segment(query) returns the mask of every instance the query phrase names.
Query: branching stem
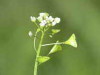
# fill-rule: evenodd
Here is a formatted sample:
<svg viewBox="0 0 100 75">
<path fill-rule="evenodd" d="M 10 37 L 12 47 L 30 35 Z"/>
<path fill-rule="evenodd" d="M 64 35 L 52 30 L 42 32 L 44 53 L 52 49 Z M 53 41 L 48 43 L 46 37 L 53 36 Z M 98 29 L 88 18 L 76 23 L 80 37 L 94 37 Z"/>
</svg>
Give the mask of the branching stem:
<svg viewBox="0 0 100 75">
<path fill-rule="evenodd" d="M 41 37 L 37 51 L 35 62 L 34 69 L 34 75 L 37 75 L 38 65 L 37 57 L 38 58 L 39 57 L 42 45 L 44 34 L 44 33 L 45 32 L 41 31 L 42 32 Z"/>
</svg>

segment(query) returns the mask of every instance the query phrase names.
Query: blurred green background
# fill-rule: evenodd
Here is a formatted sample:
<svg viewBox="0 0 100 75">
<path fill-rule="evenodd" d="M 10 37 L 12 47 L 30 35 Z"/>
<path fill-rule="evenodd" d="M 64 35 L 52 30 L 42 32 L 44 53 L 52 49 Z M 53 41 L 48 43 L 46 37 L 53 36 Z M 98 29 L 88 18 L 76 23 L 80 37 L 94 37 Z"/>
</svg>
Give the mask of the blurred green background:
<svg viewBox="0 0 100 75">
<path fill-rule="evenodd" d="M 54 40 L 48 40 L 48 38 L 44 38 L 47 40 L 44 42 L 55 42 L 57 38 L 58 40 L 63 41 L 67 39 L 73 33 L 77 34 L 76 35 L 78 44 L 78 48 L 76 49 L 70 46 L 63 46 L 63 51 L 51 55 L 52 59 L 44 64 L 40 65 L 39 71 L 39 75 L 100 75 L 100 0 L 0 0 L 0 75 L 33 75 L 33 71 L 34 63 L 35 53 L 33 50 L 33 39 L 29 39 L 28 33 L 31 29 L 34 33 L 35 29 L 34 26 L 30 20 L 30 16 L 38 16 L 38 13 L 43 12 L 47 12 L 52 15 L 56 17 L 57 16 L 61 18 L 61 24 L 56 27 L 61 29 L 61 32 L 52 39 Z M 50 49 L 50 47 L 46 48 L 43 49 L 45 49 L 42 54 L 42 55 L 47 53 Z"/>
</svg>

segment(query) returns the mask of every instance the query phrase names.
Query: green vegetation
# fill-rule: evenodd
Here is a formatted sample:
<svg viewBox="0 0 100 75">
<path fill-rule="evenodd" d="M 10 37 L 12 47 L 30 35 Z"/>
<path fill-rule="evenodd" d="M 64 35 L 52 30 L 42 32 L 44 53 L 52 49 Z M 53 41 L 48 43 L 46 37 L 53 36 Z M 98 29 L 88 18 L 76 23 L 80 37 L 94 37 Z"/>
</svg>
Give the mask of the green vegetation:
<svg viewBox="0 0 100 75">
<path fill-rule="evenodd" d="M 100 75 L 100 25 L 100 0 L 0 0 L 0 75 L 33 75 L 34 70 L 34 66 L 35 56 L 36 52 L 33 50 L 34 46 L 34 39 L 30 39 L 34 37 L 36 29 L 36 26 L 34 26 L 29 17 L 33 15 L 38 16 L 37 12 L 38 13 L 43 12 L 47 12 L 51 15 L 55 17 L 57 16 L 61 18 L 61 23 L 54 27 L 54 29 L 60 29 L 61 31 L 57 33 L 52 36 L 52 33 L 48 33 L 52 31 L 49 31 L 45 34 L 51 36 L 45 36 L 44 39 L 43 44 L 54 43 L 56 43 L 58 39 L 59 42 L 63 42 L 69 39 L 71 35 L 71 34 L 75 33 L 77 39 L 76 39 L 78 43 L 78 47 L 74 48 L 65 44 L 61 45 L 62 47 L 62 51 L 60 50 L 59 52 L 50 54 L 50 60 L 40 65 L 39 64 L 38 75 Z M 42 47 L 41 56 L 44 56 L 48 54 L 53 46 L 52 44 L 52 46 Z M 29 31 L 33 31 L 33 35 L 34 36 L 30 37 L 27 35 Z M 37 41 L 39 42 L 39 37 L 37 37 Z"/>
</svg>

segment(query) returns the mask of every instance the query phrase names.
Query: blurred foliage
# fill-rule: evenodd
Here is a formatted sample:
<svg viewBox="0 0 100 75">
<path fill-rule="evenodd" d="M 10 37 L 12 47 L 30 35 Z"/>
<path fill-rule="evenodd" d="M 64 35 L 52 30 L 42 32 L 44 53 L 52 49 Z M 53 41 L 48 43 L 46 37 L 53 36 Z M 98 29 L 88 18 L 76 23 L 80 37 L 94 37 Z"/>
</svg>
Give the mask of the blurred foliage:
<svg viewBox="0 0 100 75">
<path fill-rule="evenodd" d="M 57 38 L 58 40 L 62 41 L 66 40 L 72 33 L 75 33 L 77 38 L 78 44 L 78 48 L 73 48 L 69 46 L 63 46 L 63 51 L 50 55 L 54 57 L 49 61 L 44 64 L 40 65 L 39 71 L 39 75 L 100 75 L 100 27 L 100 0 L 0 0 L 0 75 L 33 75 L 34 60 L 34 56 L 35 52 L 33 50 L 33 39 L 31 39 L 28 35 L 28 31 L 31 30 L 35 31 L 34 25 L 31 22 L 29 17 L 35 15 L 36 17 L 38 13 L 43 12 L 47 12 L 55 16 L 61 17 L 62 21 L 58 27 L 58 30 L 60 27 L 61 31 L 59 34 L 55 35 L 55 39 L 51 40 L 47 37 L 45 43 L 50 42 L 55 42 Z M 44 55 L 50 50 L 51 46 L 47 47 L 49 48 L 43 48 L 44 51 L 41 53 Z"/>
</svg>

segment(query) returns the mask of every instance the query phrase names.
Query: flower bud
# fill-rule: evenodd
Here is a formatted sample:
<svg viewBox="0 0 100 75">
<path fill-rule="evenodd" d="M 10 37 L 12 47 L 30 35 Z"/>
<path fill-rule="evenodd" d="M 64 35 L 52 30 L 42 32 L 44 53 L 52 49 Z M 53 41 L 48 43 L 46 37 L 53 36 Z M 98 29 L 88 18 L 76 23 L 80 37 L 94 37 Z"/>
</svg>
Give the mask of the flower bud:
<svg viewBox="0 0 100 75">
<path fill-rule="evenodd" d="M 32 36 L 33 35 L 31 31 L 30 30 L 28 34 L 31 38 Z"/>
<path fill-rule="evenodd" d="M 60 18 L 56 17 L 58 18 L 55 18 L 55 22 L 58 23 L 60 23 Z"/>
<path fill-rule="evenodd" d="M 36 18 L 31 16 L 30 18 L 32 22 L 35 22 L 36 20 Z"/>
</svg>

